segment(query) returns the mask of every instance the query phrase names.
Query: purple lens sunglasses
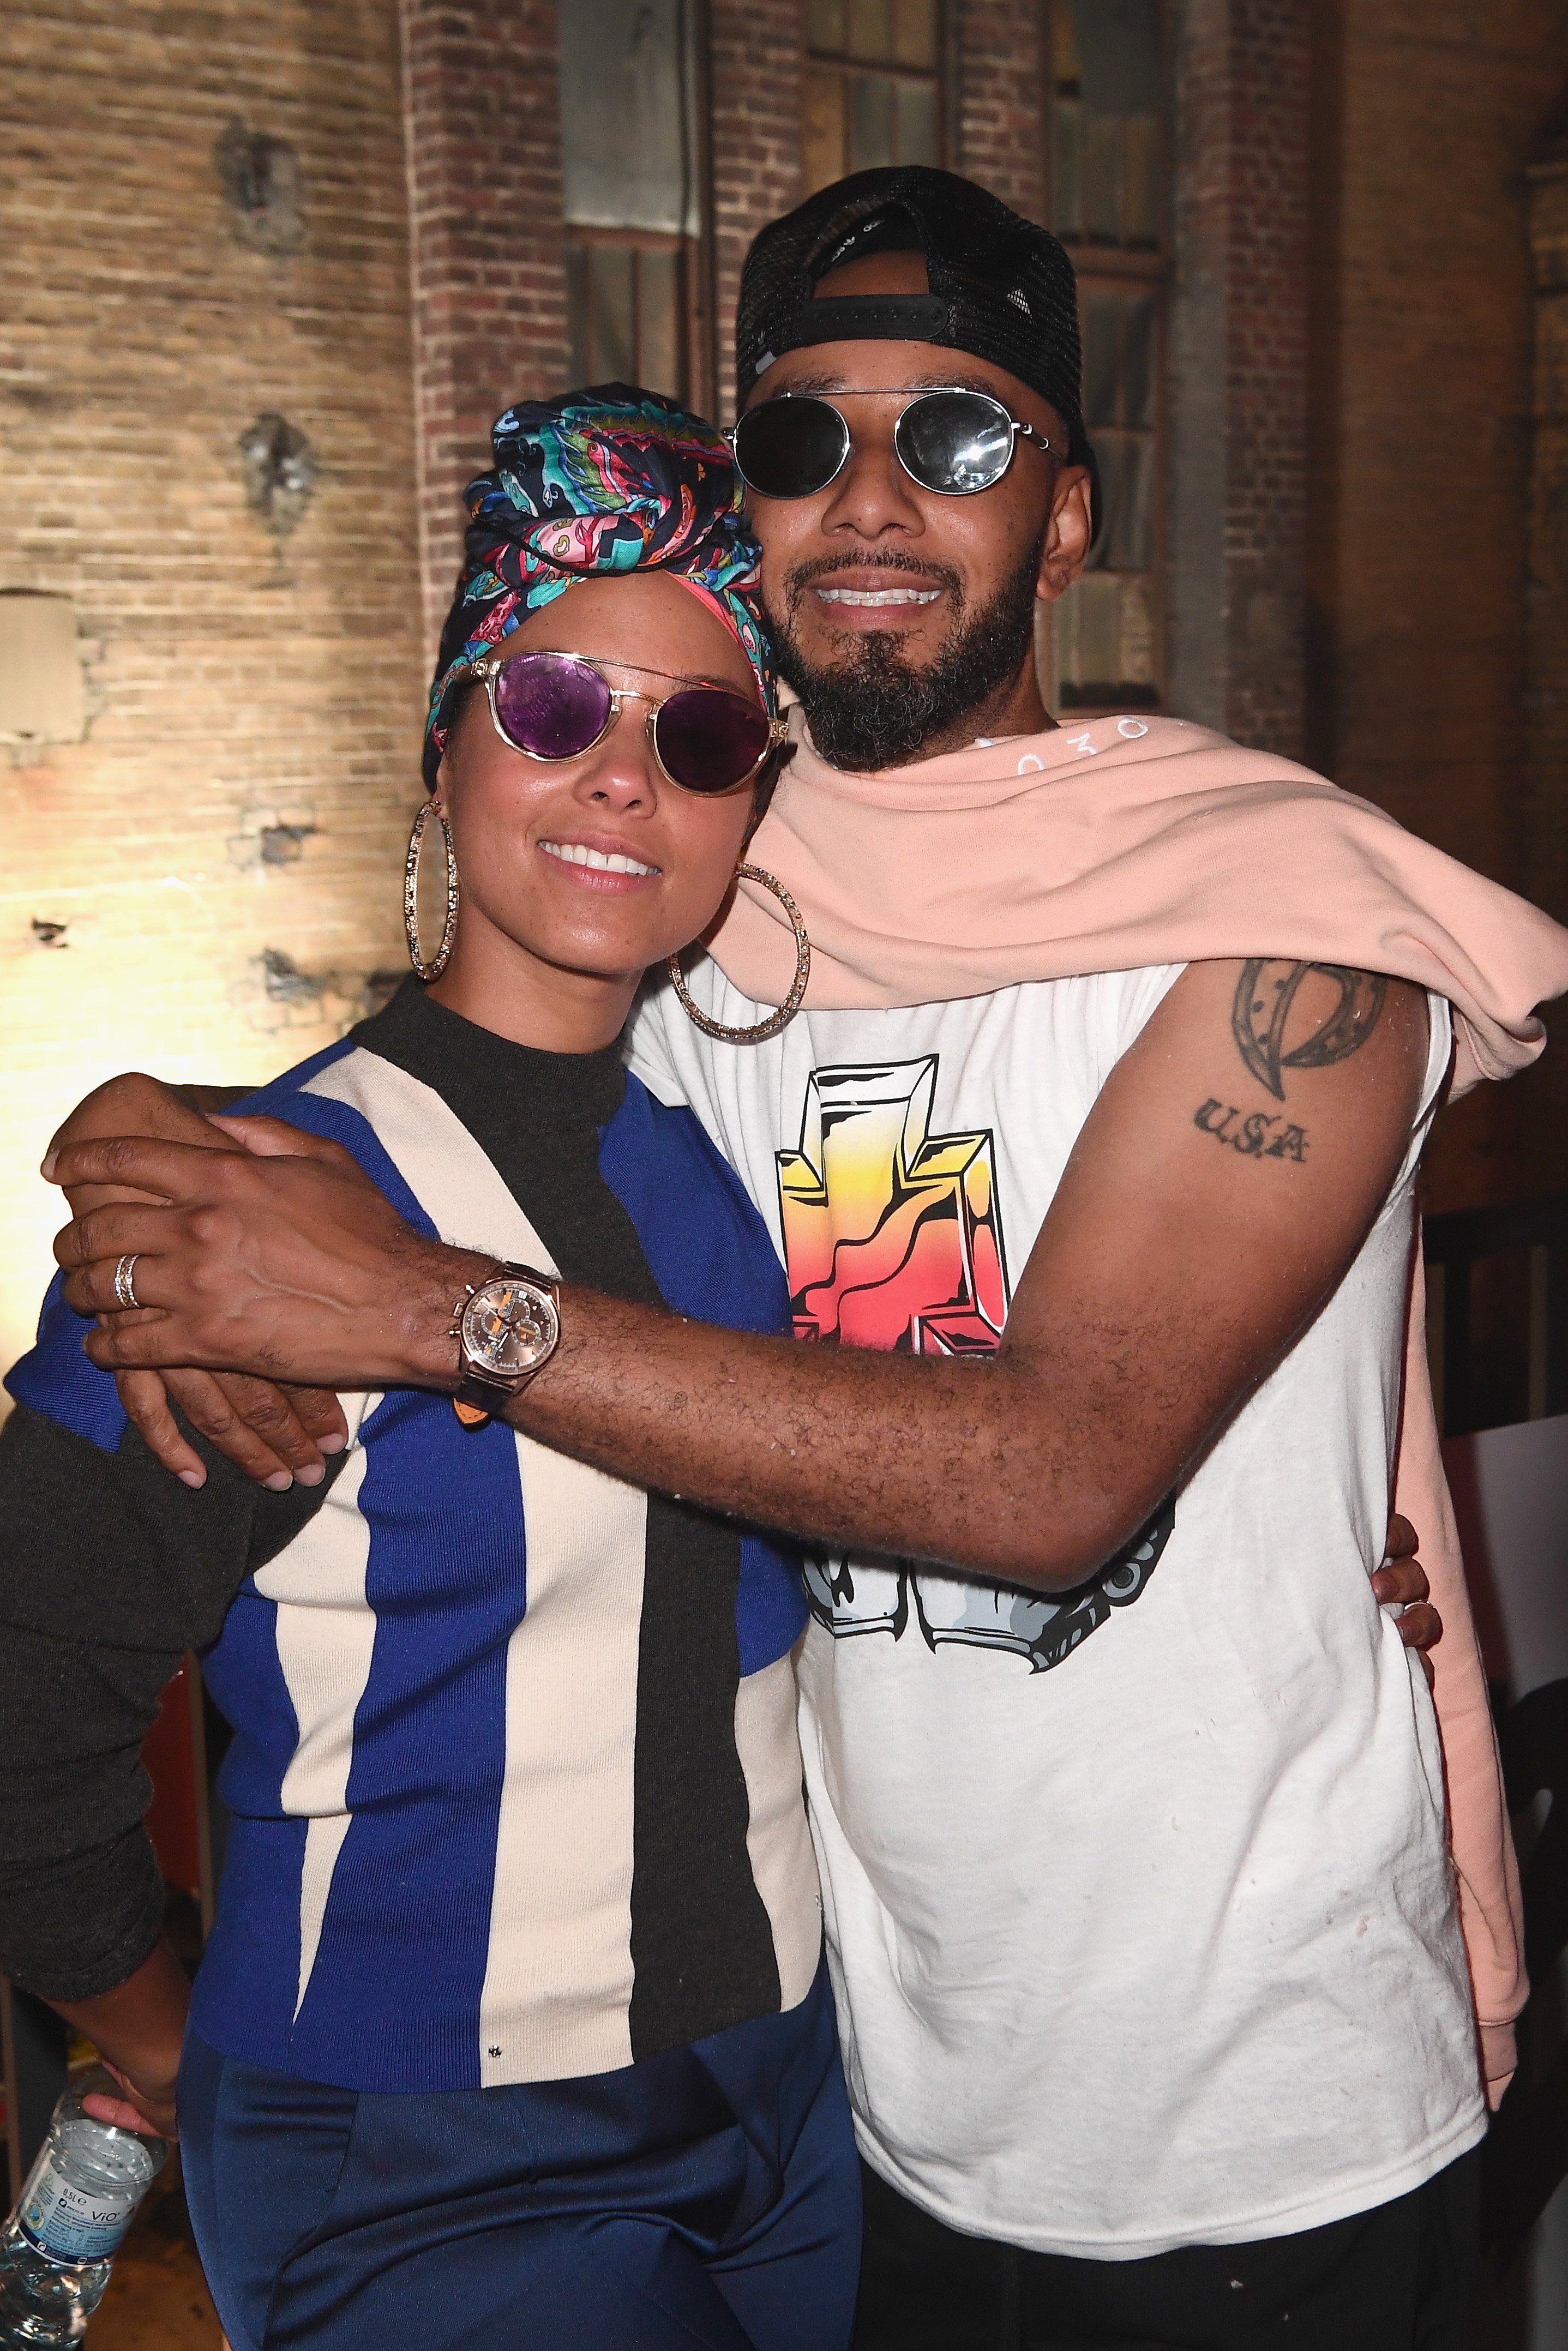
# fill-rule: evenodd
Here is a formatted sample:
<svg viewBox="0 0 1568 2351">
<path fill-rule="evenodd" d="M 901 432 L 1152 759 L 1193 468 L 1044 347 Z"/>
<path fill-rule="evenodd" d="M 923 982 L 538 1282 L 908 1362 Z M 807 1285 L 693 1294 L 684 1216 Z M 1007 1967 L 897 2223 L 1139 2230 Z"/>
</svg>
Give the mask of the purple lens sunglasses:
<svg viewBox="0 0 1568 2351">
<path fill-rule="evenodd" d="M 715 795 L 732 791 L 753 777 L 769 752 L 787 739 L 788 726 L 738 694 L 719 686 L 688 684 L 663 673 L 617 662 L 613 667 L 670 682 L 677 690 L 664 696 L 612 687 L 594 658 L 575 653 L 542 652 L 503 653 L 476 659 L 466 673 L 485 684 L 495 730 L 504 741 L 530 758 L 550 762 L 580 757 L 602 740 L 628 701 L 645 703 L 648 738 L 660 771 L 674 786 L 697 794 Z"/>
</svg>

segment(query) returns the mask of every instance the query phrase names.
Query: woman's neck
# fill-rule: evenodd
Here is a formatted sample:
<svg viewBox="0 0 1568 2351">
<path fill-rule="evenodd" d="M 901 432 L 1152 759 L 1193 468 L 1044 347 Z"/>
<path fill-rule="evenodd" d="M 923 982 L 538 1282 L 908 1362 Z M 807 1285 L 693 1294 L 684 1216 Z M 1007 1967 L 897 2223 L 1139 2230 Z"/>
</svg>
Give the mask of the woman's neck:
<svg viewBox="0 0 1568 2351">
<path fill-rule="evenodd" d="M 569 1054 L 594 1052 L 612 1043 L 627 1021 L 641 974 L 603 976 L 551 965 L 497 932 L 478 931 L 471 923 L 466 939 L 460 931 L 444 973 L 428 987 L 431 998 L 465 1020 L 517 1043 L 543 1051 Z"/>
</svg>

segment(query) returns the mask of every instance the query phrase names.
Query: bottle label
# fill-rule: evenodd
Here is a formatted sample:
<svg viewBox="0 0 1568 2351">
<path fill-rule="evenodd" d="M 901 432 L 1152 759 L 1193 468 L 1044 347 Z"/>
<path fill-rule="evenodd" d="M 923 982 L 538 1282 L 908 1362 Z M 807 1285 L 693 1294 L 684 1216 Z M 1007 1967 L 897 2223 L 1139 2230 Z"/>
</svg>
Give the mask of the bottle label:
<svg viewBox="0 0 1568 2351">
<path fill-rule="evenodd" d="M 30 2179 L 16 2215 L 18 2224 L 34 2247 L 47 2259 L 71 2265 L 111 2259 L 128 2231 L 139 2199 L 135 2193 L 95 2192 L 76 2187 L 57 2170 L 46 2152 Z"/>
</svg>

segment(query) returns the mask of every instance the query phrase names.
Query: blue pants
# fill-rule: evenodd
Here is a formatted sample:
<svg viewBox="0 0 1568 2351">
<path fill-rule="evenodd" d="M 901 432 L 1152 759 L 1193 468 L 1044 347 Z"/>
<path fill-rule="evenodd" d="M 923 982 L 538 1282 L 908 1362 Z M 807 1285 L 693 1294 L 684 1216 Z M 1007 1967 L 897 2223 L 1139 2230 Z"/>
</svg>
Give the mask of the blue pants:
<svg viewBox="0 0 1568 2351">
<path fill-rule="evenodd" d="M 862 2224 L 858 2172 L 825 1968 L 803 2004 L 601 2076 L 452 2093 L 375 2094 L 334 2089 L 225 2057 L 188 2032 L 178 2101 L 187 2199 L 208 2280 L 233 2351 L 273 2351 L 308 2344 L 345 2351 L 842 2351 L 851 2340 Z"/>
</svg>

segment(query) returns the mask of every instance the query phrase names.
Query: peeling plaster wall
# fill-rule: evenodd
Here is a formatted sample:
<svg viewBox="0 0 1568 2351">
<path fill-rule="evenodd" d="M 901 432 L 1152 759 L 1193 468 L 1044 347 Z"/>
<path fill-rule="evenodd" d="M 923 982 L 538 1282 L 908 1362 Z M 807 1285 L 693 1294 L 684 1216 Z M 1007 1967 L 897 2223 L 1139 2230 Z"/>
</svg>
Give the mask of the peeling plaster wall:
<svg viewBox="0 0 1568 2351">
<path fill-rule="evenodd" d="M 370 976 L 401 962 L 400 865 L 417 784 L 422 688 L 402 85 L 396 0 L 176 7 L 17 3 L 0 16 L 0 588 L 69 597 L 79 628 L 89 718 L 84 741 L 0 747 L 0 1360 L 8 1363 L 29 1338 L 61 1204 L 35 1171 L 54 1122 L 91 1083 L 126 1065 L 201 1081 L 257 1081 L 330 1040 L 364 1003 Z M 304 437 L 316 470 L 280 459 L 275 494 L 259 499 L 241 439 L 270 418 Z"/>
</svg>

